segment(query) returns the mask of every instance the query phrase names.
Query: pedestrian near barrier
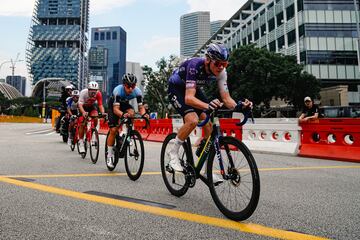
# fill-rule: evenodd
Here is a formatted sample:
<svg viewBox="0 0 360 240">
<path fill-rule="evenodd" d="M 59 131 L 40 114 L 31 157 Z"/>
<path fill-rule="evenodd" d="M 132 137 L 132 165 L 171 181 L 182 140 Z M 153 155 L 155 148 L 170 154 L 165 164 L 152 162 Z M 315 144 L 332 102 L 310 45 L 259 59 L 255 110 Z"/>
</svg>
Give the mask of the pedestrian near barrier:
<svg viewBox="0 0 360 240">
<path fill-rule="evenodd" d="M 360 119 L 349 119 L 329 118 L 327 119 L 318 119 L 314 121 L 310 121 L 305 123 L 301 123 L 301 139 L 300 156 L 314 157 L 339 160 L 360 162 Z"/>
<path fill-rule="evenodd" d="M 268 118 L 264 119 L 255 119 L 255 124 L 247 124 L 243 126 L 243 141 L 251 151 L 269 153 L 283 154 L 290 155 L 297 155 L 299 151 L 300 143 L 300 131 L 301 129 L 298 124 L 298 119 L 293 119 Z"/>
</svg>

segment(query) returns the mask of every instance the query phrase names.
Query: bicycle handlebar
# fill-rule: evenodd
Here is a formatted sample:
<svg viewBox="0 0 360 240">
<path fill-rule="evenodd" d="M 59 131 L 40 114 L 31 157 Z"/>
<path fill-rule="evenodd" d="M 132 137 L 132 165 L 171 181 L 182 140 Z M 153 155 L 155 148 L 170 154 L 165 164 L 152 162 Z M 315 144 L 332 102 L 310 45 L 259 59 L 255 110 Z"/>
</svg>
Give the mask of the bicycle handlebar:
<svg viewBox="0 0 360 240">
<path fill-rule="evenodd" d="M 241 126 L 243 125 L 247 122 L 249 117 L 251 118 L 253 123 L 254 123 L 253 115 L 252 113 L 252 109 L 250 108 L 246 108 L 239 111 L 227 109 L 220 109 L 213 111 L 208 111 L 210 110 L 205 111 L 206 115 L 206 119 L 199 123 L 198 124 L 197 126 L 199 127 L 203 127 L 204 126 L 209 122 L 210 118 L 212 118 L 219 113 L 228 113 L 239 112 L 243 113 L 244 117 L 244 118 L 240 123 L 236 123 L 236 126 Z"/>
</svg>

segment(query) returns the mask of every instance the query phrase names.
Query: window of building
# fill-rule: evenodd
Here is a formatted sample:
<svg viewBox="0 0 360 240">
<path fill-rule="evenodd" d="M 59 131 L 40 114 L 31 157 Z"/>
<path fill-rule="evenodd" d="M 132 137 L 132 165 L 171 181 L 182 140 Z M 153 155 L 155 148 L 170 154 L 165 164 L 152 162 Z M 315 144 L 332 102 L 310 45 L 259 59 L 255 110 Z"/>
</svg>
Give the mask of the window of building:
<svg viewBox="0 0 360 240">
<path fill-rule="evenodd" d="M 74 25 L 74 20 L 72 19 L 68 19 L 68 25 Z"/>
<path fill-rule="evenodd" d="M 280 13 L 276 15 L 277 22 L 277 26 L 279 26 L 283 24 L 283 12 Z"/>
<path fill-rule="evenodd" d="M 111 40 L 111 33 L 110 32 L 106 32 L 106 40 Z"/>
<path fill-rule="evenodd" d="M 95 41 L 99 40 L 99 34 L 100 33 L 96 32 L 94 34 L 94 39 Z"/>
<path fill-rule="evenodd" d="M 254 39 L 256 42 L 259 38 L 259 29 L 256 29 L 254 32 Z"/>
<path fill-rule="evenodd" d="M 275 29 L 275 20 L 276 19 L 272 18 L 268 21 L 269 32 L 270 32 Z"/>
<path fill-rule="evenodd" d="M 65 19 L 62 18 L 58 20 L 58 24 L 61 25 L 66 25 L 66 19 Z"/>
<path fill-rule="evenodd" d="M 269 43 L 269 49 L 271 52 L 275 52 L 276 50 L 276 41 L 275 40 Z"/>
<path fill-rule="evenodd" d="M 248 37 L 248 42 L 251 43 L 253 42 L 252 35 L 253 34 L 249 34 Z"/>
<path fill-rule="evenodd" d="M 294 43 L 296 42 L 296 37 L 295 30 L 290 31 L 287 35 L 288 39 L 288 44 L 289 46 Z"/>
<path fill-rule="evenodd" d="M 114 31 L 112 33 L 112 39 L 115 40 L 117 39 L 117 33 L 118 32 Z"/>
<path fill-rule="evenodd" d="M 242 40 L 242 44 L 243 46 L 247 44 L 246 38 L 243 38 Z"/>
<path fill-rule="evenodd" d="M 290 6 L 286 8 L 286 12 L 287 20 L 289 20 L 293 18 L 295 13 L 294 4 L 290 5 Z"/>
<path fill-rule="evenodd" d="M 106 33 L 102 32 L 100 34 L 100 40 L 105 40 L 105 34 Z"/>
<path fill-rule="evenodd" d="M 260 27 L 261 32 L 261 36 L 265 36 L 267 34 L 266 29 L 266 24 L 261 25 L 261 29 Z"/>
<path fill-rule="evenodd" d="M 298 12 L 305 10 L 304 9 L 304 4 L 303 0 L 298 0 L 297 2 Z"/>
<path fill-rule="evenodd" d="M 301 37 L 305 35 L 305 28 L 304 24 L 303 24 L 299 26 L 299 37 Z"/>
<path fill-rule="evenodd" d="M 283 48 L 285 45 L 285 41 L 284 36 L 282 36 L 277 39 L 278 47 L 279 50 Z"/>
</svg>

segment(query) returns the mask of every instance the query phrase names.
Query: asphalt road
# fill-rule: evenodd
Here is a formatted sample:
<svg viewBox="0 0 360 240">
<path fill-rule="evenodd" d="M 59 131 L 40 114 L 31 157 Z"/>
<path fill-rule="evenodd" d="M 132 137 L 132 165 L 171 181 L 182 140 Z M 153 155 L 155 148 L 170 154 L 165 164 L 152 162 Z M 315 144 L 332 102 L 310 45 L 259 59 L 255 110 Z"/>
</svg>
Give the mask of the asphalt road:
<svg viewBox="0 0 360 240">
<path fill-rule="evenodd" d="M 181 198 L 174 197 L 167 191 L 160 173 L 160 155 L 161 143 L 145 142 L 145 165 L 143 175 L 136 181 L 131 181 L 126 175 L 123 162 L 120 161 L 114 172 L 110 173 L 105 166 L 103 148 L 105 137 L 101 136 L 100 158 L 97 164 L 92 164 L 88 156 L 83 160 L 76 152 L 71 152 L 69 148 L 51 128 L 49 124 L 20 124 L 0 123 L 0 239 L 223 239 L 320 239 L 324 238 L 337 239 L 360 239 L 359 223 L 360 215 L 360 164 L 356 163 L 278 155 L 262 154 L 254 154 L 260 172 L 261 184 L 260 200 L 256 211 L 248 220 L 239 223 L 226 219 L 216 207 L 206 186 L 200 181 Z M 103 197 L 95 196 L 93 192 L 103 192 Z M 134 198 L 141 201 L 134 204 Z M 159 207 L 153 207 L 155 202 Z"/>
</svg>

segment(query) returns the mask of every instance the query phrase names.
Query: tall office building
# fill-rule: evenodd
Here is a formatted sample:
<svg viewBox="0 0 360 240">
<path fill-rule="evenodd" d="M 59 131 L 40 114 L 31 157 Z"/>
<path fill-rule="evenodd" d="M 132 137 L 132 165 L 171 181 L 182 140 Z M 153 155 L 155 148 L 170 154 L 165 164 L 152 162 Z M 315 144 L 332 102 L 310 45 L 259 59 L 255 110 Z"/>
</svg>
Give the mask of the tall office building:
<svg viewBox="0 0 360 240">
<path fill-rule="evenodd" d="M 12 86 L 18 90 L 23 96 L 25 96 L 26 86 L 26 78 L 21 76 L 7 76 L 6 79 L 6 83 Z"/>
<path fill-rule="evenodd" d="M 211 33 L 210 33 L 212 37 L 226 22 L 226 20 L 218 20 L 210 22 L 210 27 Z"/>
<path fill-rule="evenodd" d="M 266 48 L 271 51 L 296 56 L 298 63 L 305 64 L 305 70 L 321 80 L 322 87 L 329 87 L 337 85 L 347 85 L 349 104 L 359 103 L 360 85 L 360 77 L 358 57 L 359 53 L 357 42 L 359 34 L 357 29 L 356 10 L 353 0 L 332 1 L 322 0 L 272 0 L 264 1 L 248 0 L 203 46 L 199 48 L 195 55 L 204 53 L 207 45 L 214 41 L 223 43 L 231 50 L 238 48 L 243 45 L 253 43 L 262 48 Z"/>
<path fill-rule="evenodd" d="M 89 51 L 89 77 L 90 81 L 96 81 L 99 85 L 99 87 L 100 91 L 106 93 L 106 81 L 107 77 L 108 57 L 108 49 L 103 47 L 91 47 Z"/>
<path fill-rule="evenodd" d="M 210 37 L 210 12 L 204 12 L 195 12 L 187 14 L 181 16 L 180 21 L 180 57 L 191 57 Z"/>
<path fill-rule="evenodd" d="M 89 0 L 36 0 L 32 20 L 27 47 L 27 63 L 30 76 L 33 84 L 44 78 L 62 78 L 70 81 L 80 89 L 85 88 L 87 81 L 87 46 L 88 38 L 87 34 L 88 30 Z"/>
<path fill-rule="evenodd" d="M 99 47 L 107 49 L 108 54 L 107 59 L 108 59 L 107 64 L 106 83 L 106 95 L 109 96 L 111 95 L 113 90 L 121 81 L 122 77 L 125 73 L 126 67 L 126 32 L 119 25 L 114 27 L 99 27 L 91 29 L 91 47 Z"/>
<path fill-rule="evenodd" d="M 134 62 L 126 62 L 126 73 L 131 73 L 135 75 L 137 79 L 137 86 L 142 92 L 144 97 L 144 91 L 145 83 L 143 73 L 143 71 L 140 65 L 140 63 Z M 138 108 L 138 107 L 136 99 L 134 99 L 130 101 L 130 103 L 134 108 L 137 112 Z"/>
</svg>

